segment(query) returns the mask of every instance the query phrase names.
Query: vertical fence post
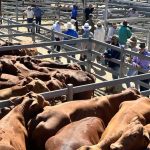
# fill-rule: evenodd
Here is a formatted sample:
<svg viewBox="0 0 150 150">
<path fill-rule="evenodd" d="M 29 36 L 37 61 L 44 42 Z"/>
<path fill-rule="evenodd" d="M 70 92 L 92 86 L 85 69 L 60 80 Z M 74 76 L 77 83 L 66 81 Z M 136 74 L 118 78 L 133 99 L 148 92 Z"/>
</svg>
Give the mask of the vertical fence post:
<svg viewBox="0 0 150 150">
<path fill-rule="evenodd" d="M 91 50 L 92 52 L 92 42 L 90 37 L 88 41 L 87 40 L 88 44 L 88 48 L 87 61 L 87 71 L 90 72 L 91 72 L 91 67 L 92 55 Z"/>
<path fill-rule="evenodd" d="M 150 29 L 147 34 L 147 43 L 148 49 L 150 52 Z"/>
<path fill-rule="evenodd" d="M 121 54 L 120 59 L 121 63 L 120 61 L 120 67 L 119 76 L 120 78 L 124 76 L 124 72 L 123 74 L 125 68 L 124 67 L 124 56 L 125 54 L 123 46 L 121 49 Z"/>
<path fill-rule="evenodd" d="M 107 29 L 107 24 L 108 12 L 108 0 L 105 0 L 105 10 L 104 21 L 104 25 L 106 31 Z"/>
<path fill-rule="evenodd" d="M 68 92 L 67 97 L 67 101 L 73 100 L 73 84 L 67 84 Z"/>
<path fill-rule="evenodd" d="M 35 25 L 36 27 L 35 23 L 32 23 L 32 40 L 35 44 Z"/>
<path fill-rule="evenodd" d="M 12 33 L 11 27 L 8 27 L 8 34 L 11 35 Z M 12 24 L 11 19 L 8 19 L 8 25 L 11 25 Z M 9 36 L 9 41 L 12 42 L 12 36 Z"/>
<path fill-rule="evenodd" d="M 18 0 L 16 0 L 16 22 L 18 22 Z"/>
<path fill-rule="evenodd" d="M 54 37 L 55 32 L 54 34 L 54 29 L 52 29 L 51 32 L 51 41 L 55 41 L 55 35 Z M 54 52 L 54 45 L 52 45 L 51 48 L 52 52 Z"/>
</svg>

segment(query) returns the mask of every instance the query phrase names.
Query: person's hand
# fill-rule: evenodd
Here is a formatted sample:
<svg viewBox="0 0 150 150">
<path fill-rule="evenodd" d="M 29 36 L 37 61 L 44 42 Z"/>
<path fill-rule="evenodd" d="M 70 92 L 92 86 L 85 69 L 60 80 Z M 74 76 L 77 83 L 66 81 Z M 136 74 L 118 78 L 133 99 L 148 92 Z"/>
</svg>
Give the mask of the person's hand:
<svg viewBox="0 0 150 150">
<path fill-rule="evenodd" d="M 133 67 L 137 68 L 141 68 L 141 66 L 136 63 L 133 63 Z"/>
</svg>

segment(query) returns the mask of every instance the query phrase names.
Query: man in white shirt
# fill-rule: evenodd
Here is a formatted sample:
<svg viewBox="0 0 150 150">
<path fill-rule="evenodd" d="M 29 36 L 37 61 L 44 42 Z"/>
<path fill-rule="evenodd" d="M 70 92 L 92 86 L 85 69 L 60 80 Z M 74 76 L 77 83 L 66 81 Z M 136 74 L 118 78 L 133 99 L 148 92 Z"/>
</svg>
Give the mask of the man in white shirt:
<svg viewBox="0 0 150 150">
<path fill-rule="evenodd" d="M 24 15 L 25 13 L 27 17 L 27 23 L 33 23 L 34 13 L 30 5 L 29 7 L 28 5 L 27 10 L 24 11 Z M 30 28 L 28 28 L 28 32 L 30 32 Z M 31 29 L 31 31 L 32 31 L 32 30 Z"/>
<path fill-rule="evenodd" d="M 113 24 L 109 27 L 107 36 L 106 41 L 106 42 L 110 43 L 111 41 L 111 37 L 112 39 L 113 35 L 117 34 L 117 24 L 115 23 L 111 23 Z"/>
<path fill-rule="evenodd" d="M 62 33 L 60 32 L 62 32 L 60 23 L 61 22 L 57 21 L 53 24 L 52 29 L 54 31 Z M 61 37 L 59 35 L 55 34 L 54 33 L 54 37 L 56 41 L 60 41 Z M 54 49 L 55 47 L 57 51 L 60 52 L 61 47 L 58 45 L 54 45 Z M 55 58 L 58 59 L 59 59 L 59 57 Z"/>
</svg>

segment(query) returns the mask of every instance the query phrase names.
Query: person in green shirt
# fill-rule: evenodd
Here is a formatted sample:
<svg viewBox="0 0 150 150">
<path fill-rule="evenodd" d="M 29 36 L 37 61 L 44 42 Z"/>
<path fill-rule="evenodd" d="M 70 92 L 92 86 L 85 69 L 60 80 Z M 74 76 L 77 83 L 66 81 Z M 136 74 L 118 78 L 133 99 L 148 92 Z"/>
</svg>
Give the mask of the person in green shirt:
<svg viewBox="0 0 150 150">
<path fill-rule="evenodd" d="M 128 25 L 128 23 L 125 19 L 125 21 L 123 21 L 123 25 L 119 28 L 118 32 L 119 40 L 120 45 L 126 45 L 127 40 L 132 36 L 132 34 L 131 30 Z"/>
</svg>

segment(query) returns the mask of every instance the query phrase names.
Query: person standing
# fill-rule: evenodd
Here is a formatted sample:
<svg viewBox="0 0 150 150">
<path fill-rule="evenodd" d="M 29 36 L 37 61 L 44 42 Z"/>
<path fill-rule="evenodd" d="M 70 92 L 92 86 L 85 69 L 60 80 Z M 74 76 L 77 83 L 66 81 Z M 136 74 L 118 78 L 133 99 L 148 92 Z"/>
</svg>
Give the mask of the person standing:
<svg viewBox="0 0 150 150">
<path fill-rule="evenodd" d="M 89 14 L 89 20 L 86 21 L 86 23 L 87 23 L 91 26 L 91 30 L 90 30 L 94 35 L 95 25 L 93 19 L 93 14 Z"/>
<path fill-rule="evenodd" d="M 61 22 L 57 21 L 53 24 L 52 29 L 52 30 L 60 33 L 62 32 L 60 23 Z M 54 34 L 54 37 L 56 41 L 60 41 L 60 36 L 56 34 Z M 56 48 L 57 52 L 60 52 L 61 47 L 58 45 L 54 45 L 54 48 Z M 59 59 L 59 57 L 55 58 L 58 59 Z"/>
<path fill-rule="evenodd" d="M 40 8 L 37 6 L 35 6 L 34 10 L 33 8 L 35 18 L 36 20 L 36 24 L 41 25 L 42 16 L 44 13 L 44 11 Z M 40 33 L 40 28 L 38 27 L 36 27 L 36 32 L 39 33 Z"/>
<path fill-rule="evenodd" d="M 132 33 L 129 27 L 128 26 L 128 22 L 125 20 L 124 22 L 123 20 L 123 24 L 118 31 L 119 39 L 119 41 L 120 45 L 124 45 L 125 46 L 127 41 L 132 35 Z"/>
<path fill-rule="evenodd" d="M 75 27 L 71 22 L 67 22 L 67 24 L 65 24 L 66 29 L 68 29 L 63 33 L 65 34 L 73 37 L 78 38 L 78 33 L 75 29 Z M 69 46 L 76 47 L 76 43 L 74 44 L 68 44 L 71 45 Z M 65 37 L 64 40 L 68 40 L 69 39 Z M 70 63 L 70 61 L 68 58 L 67 62 Z M 72 55 L 72 57 L 75 57 L 75 55 Z"/>
<path fill-rule="evenodd" d="M 83 32 L 84 31 L 82 35 L 82 38 L 93 38 L 93 34 L 94 33 L 90 32 L 91 26 L 87 23 L 85 23 L 83 27 L 82 25 Z M 82 46 L 82 50 L 84 50 L 88 48 L 88 43 L 87 42 L 83 42 L 81 46 Z M 86 55 L 85 54 L 81 54 L 80 57 L 80 59 L 81 61 L 85 61 L 86 57 Z M 82 70 L 85 70 L 85 66 L 81 65 Z"/>
<path fill-rule="evenodd" d="M 95 28 L 94 32 L 94 40 L 100 41 L 101 42 L 105 42 L 105 31 L 104 27 L 101 23 L 100 21 L 96 23 L 98 24 L 95 25 L 96 30 Z M 94 50 L 97 50 L 99 52 L 104 53 L 105 48 L 106 47 L 102 46 L 95 44 L 94 46 Z M 100 61 L 100 57 L 98 55 L 97 58 L 94 54 L 93 61 L 95 60 L 95 56 L 97 60 L 97 62 Z"/>
<path fill-rule="evenodd" d="M 71 14 L 71 19 L 74 19 L 76 21 L 74 22 L 76 27 L 76 31 L 78 32 L 78 20 L 77 22 L 78 9 L 77 5 L 73 5 L 73 8 Z"/>
<path fill-rule="evenodd" d="M 104 54 L 104 57 L 109 59 L 114 58 L 120 60 L 121 54 L 120 52 L 116 50 L 111 48 L 112 49 L 108 49 Z M 110 61 L 108 61 L 108 65 L 112 70 L 116 71 L 116 74 L 112 74 L 112 78 L 114 79 L 118 79 L 119 77 L 119 71 L 120 65 L 114 62 Z M 120 47 L 119 40 L 118 36 L 116 35 L 114 35 L 111 40 L 111 45 L 113 45 L 119 47 Z"/>
<path fill-rule="evenodd" d="M 112 49 L 108 49 L 104 54 L 104 58 L 111 59 L 113 58 L 116 59 L 120 60 L 121 56 L 121 53 L 120 52 L 116 50 L 111 48 Z M 119 78 L 119 74 L 120 64 L 118 64 L 114 62 L 108 60 L 107 63 L 108 61 L 108 67 L 109 67 L 114 71 L 116 72 L 114 73 L 112 73 L 112 79 L 117 79 Z M 119 40 L 118 36 L 117 35 L 113 35 L 112 39 L 111 40 L 111 45 L 113 45 L 119 47 L 120 47 Z M 106 91 L 113 92 L 111 93 L 115 92 L 120 88 L 118 84 L 117 88 L 114 86 L 106 87 Z"/>
<path fill-rule="evenodd" d="M 92 4 L 88 4 L 90 5 L 86 8 L 85 8 L 84 12 L 85 16 L 85 23 L 88 19 L 89 21 L 89 14 L 92 14 L 94 10 L 94 8 Z"/>
<path fill-rule="evenodd" d="M 106 41 L 107 43 L 111 43 L 111 39 L 113 36 L 113 35 L 117 34 L 117 24 L 116 23 L 112 23 L 110 27 L 108 29 L 107 38 L 106 36 Z"/>
<path fill-rule="evenodd" d="M 26 14 L 27 18 L 27 23 L 33 23 L 34 15 L 34 13 L 31 7 L 32 6 L 28 6 L 26 10 L 25 9 L 24 14 Z M 32 31 L 31 27 L 28 27 L 28 32 L 32 32 Z"/>
<path fill-rule="evenodd" d="M 132 60 L 132 63 L 133 67 L 141 69 L 145 69 L 143 70 L 148 71 L 150 70 L 150 61 L 148 60 L 143 59 L 136 56 L 134 56 Z M 146 44 L 144 43 L 140 43 L 139 48 L 139 54 L 140 54 L 144 56 L 149 56 L 150 58 L 150 53 L 146 48 Z M 148 89 L 142 86 L 140 86 L 140 91 L 143 91 L 148 90 Z M 143 82 L 149 84 L 150 79 L 146 79 L 144 80 L 140 80 Z M 140 74 L 144 74 L 140 71 L 138 71 L 139 76 Z"/>
<path fill-rule="evenodd" d="M 136 52 L 138 52 L 137 44 L 137 40 L 135 36 L 131 37 L 129 40 L 128 38 L 129 45 L 129 49 L 130 47 L 131 51 Z M 130 68 L 129 67 L 127 74 L 127 76 L 132 76 L 137 74 L 138 73 L 136 69 Z M 129 56 L 127 61 L 128 61 L 130 64 L 133 58 L 133 56 Z M 127 82 L 126 84 L 128 88 L 129 87 L 131 86 L 130 83 Z"/>
</svg>

